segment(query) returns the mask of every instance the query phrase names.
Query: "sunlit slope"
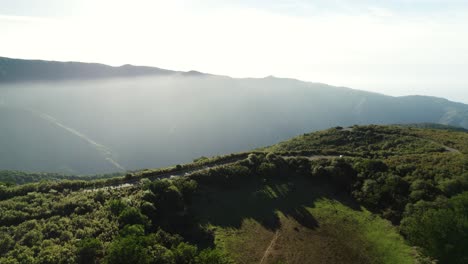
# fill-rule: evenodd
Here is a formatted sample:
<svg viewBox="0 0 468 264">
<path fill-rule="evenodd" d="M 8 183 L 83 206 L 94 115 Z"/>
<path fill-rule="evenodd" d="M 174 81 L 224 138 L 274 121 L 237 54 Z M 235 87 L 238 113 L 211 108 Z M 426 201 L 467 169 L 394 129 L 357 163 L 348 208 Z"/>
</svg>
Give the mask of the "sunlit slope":
<svg viewBox="0 0 468 264">
<path fill-rule="evenodd" d="M 228 252 L 239 263 L 418 263 L 418 252 L 398 233 L 400 222 L 403 218 L 404 236 L 414 236 L 408 230 L 408 220 L 404 217 L 412 217 L 414 209 L 424 205 L 437 208 L 437 204 L 466 190 L 468 161 L 468 133 L 463 130 L 426 124 L 424 129 L 419 126 L 355 126 L 351 128 L 335 128 L 303 135 L 261 150 L 271 156 L 268 166 L 261 166 L 265 179 L 260 183 L 231 188 L 207 189 L 207 195 L 195 201 L 194 211 L 200 218 L 202 223 L 214 233 L 216 244 Z M 310 159 L 312 178 L 302 178 L 281 171 L 282 162 L 290 163 L 287 158 L 294 155 L 303 159 L 298 165 Z M 452 248 L 460 249 L 466 240 L 456 237 L 431 237 L 430 243 L 438 245 L 460 242 Z M 428 250 L 428 255 L 440 259 L 442 263 L 451 263 L 449 249 L 444 254 Z M 276 162 L 273 153 L 286 157 L 286 161 Z M 426 249 L 426 245 L 416 241 L 412 246 L 420 246 Z M 440 222 L 438 228 L 451 229 Z M 340 162 L 349 163 L 340 169 Z M 307 165 L 303 166 L 299 171 L 307 170 Z"/>
<path fill-rule="evenodd" d="M 322 131 L 304 134 L 269 147 L 263 148 L 263 150 L 268 151 L 282 152 L 287 151 L 300 151 L 325 150 L 364 156 L 369 155 L 375 155 L 386 156 L 407 154 L 456 153 L 461 153 L 468 154 L 468 133 L 463 130 L 455 130 L 449 127 L 434 125 L 435 129 L 427 128 L 418 128 L 418 126 L 372 126 L 366 126 L 338 127 Z M 427 123 L 425 126 L 430 127 Z"/>
<path fill-rule="evenodd" d="M 202 220 L 201 222 L 214 232 L 216 245 L 230 254 L 236 263 L 355 263 L 415 263 L 413 252 L 390 222 L 377 217 L 358 205 L 345 195 L 337 195 L 342 192 L 332 186 L 302 178 L 288 177 L 284 174 L 284 180 L 276 180 L 253 186 L 246 186 L 230 190 L 212 190 L 202 199 L 196 200 L 195 212 Z"/>
</svg>

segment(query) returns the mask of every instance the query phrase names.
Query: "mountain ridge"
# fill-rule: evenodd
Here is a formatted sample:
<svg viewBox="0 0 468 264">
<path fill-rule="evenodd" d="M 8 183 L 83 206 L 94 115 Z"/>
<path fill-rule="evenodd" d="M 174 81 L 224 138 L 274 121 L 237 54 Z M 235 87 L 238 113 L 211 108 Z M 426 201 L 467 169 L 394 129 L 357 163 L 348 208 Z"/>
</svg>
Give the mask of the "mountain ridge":
<svg viewBox="0 0 468 264">
<path fill-rule="evenodd" d="M 181 72 L 163 69 L 157 67 L 141 66 L 126 64 L 119 66 L 112 66 L 104 64 L 91 62 L 60 61 L 38 60 L 17 59 L 5 57 L 0 57 L 0 82 L 5 83 L 9 82 L 54 81 L 76 79 L 80 80 L 119 77 L 133 77 L 151 75 L 165 75 L 183 73 Z M 13 76 L 8 76 L 12 74 L 13 72 Z"/>
<path fill-rule="evenodd" d="M 92 73 L 95 79 L 63 79 L 82 73 L 78 72 L 71 74 L 65 63 L 57 62 L 52 64 L 67 70 L 51 71 L 47 66 L 34 76 L 28 76 L 27 68 L 16 67 L 14 71 L 7 70 L 7 59 L 0 59 L 0 72 L 15 72 L 17 77 L 8 79 L 25 79 L 29 82 L 6 81 L 0 75 L 0 105 L 8 106 L 10 110 L 0 109 L 0 114 L 4 116 L 2 123 L 15 138 L 0 132 L 0 152 L 16 154 L 17 160 L 6 163 L 0 159 L 0 169 L 61 172 L 70 172 L 78 174 L 110 173 L 116 171 L 103 164 L 94 164 L 98 167 L 84 170 L 75 160 L 88 160 L 87 155 L 98 155 L 89 146 L 89 142 L 77 136 L 62 146 L 55 146 L 48 135 L 50 129 L 46 124 L 40 125 L 44 129 L 26 131 L 24 127 L 32 117 L 27 117 L 18 109 L 30 109 L 54 118 L 63 125 L 96 142 L 110 150 L 117 163 L 129 170 L 173 165 L 186 162 L 203 155 L 217 155 L 244 151 L 266 146 L 305 133 L 337 126 L 345 127 L 354 125 L 385 124 L 436 123 L 468 128 L 468 105 L 435 97 L 419 96 L 394 97 L 376 93 L 287 78 L 268 77 L 264 78 L 235 78 L 201 73 L 196 71 L 180 72 L 132 66 L 111 67 L 97 64 L 106 69 Z M 51 142 L 49 157 L 37 149 L 39 142 Z M 68 138 L 74 135 L 65 129 L 53 129 L 59 138 Z M 78 156 L 66 154 L 66 149 L 82 149 Z M 33 81 L 36 76 L 55 75 L 46 81 Z M 64 160 L 59 165 L 54 151 L 60 151 L 67 155 L 58 155 Z M 156 75 L 130 75 L 141 70 L 141 74 L 156 72 Z M 86 68 L 89 64 L 79 64 Z M 93 72 L 88 69 L 85 73 Z"/>
<path fill-rule="evenodd" d="M 23 59 L 0 56 L 0 83 L 5 82 L 23 81 L 25 80 L 6 79 L 2 78 L 5 74 L 5 61 L 16 62 L 28 62 L 40 64 L 55 64 L 55 66 L 85 66 L 98 67 L 102 69 L 106 69 L 110 71 L 108 75 L 84 76 L 80 77 L 72 76 L 68 77 L 70 80 L 77 79 L 81 80 L 103 78 L 128 77 L 136 77 L 156 75 L 174 75 L 179 74 L 187 76 L 205 76 L 225 78 L 236 80 L 269 80 L 292 81 L 305 84 L 325 86 L 336 89 L 349 90 L 371 94 L 397 98 L 417 98 L 438 99 L 454 103 L 466 105 L 466 103 L 453 101 L 442 97 L 426 95 L 413 95 L 393 96 L 382 93 L 370 91 L 344 86 L 336 86 L 321 82 L 307 81 L 295 78 L 285 77 L 281 77 L 270 75 L 263 77 L 245 77 L 237 78 L 225 75 L 220 75 L 207 73 L 194 70 L 185 71 L 173 70 L 152 66 L 127 64 L 123 64 L 119 66 L 114 66 L 102 63 L 94 62 L 68 61 L 37 59 Z M 62 77 L 64 78 L 54 77 L 48 77 L 26 80 L 27 81 L 46 81 L 54 80 L 58 81 L 67 80 L 67 76 Z M 113 70 L 116 72 L 111 72 Z"/>
</svg>

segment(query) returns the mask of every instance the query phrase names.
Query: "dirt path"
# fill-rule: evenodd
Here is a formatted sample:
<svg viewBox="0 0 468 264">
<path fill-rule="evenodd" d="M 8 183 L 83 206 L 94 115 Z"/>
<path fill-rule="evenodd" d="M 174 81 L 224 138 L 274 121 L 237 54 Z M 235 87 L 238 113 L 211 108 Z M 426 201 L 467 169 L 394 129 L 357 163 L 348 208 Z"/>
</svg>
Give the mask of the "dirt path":
<svg viewBox="0 0 468 264">
<path fill-rule="evenodd" d="M 335 155 L 336 156 L 328 155 L 312 155 L 310 156 L 281 156 L 285 159 L 296 158 L 305 158 L 311 161 L 323 159 L 333 159 L 342 157 L 343 156 Z"/>
<path fill-rule="evenodd" d="M 270 253 L 272 247 L 273 247 L 277 240 L 279 236 L 280 231 L 278 229 L 275 234 L 269 245 L 265 251 L 262 258 L 260 262 L 260 264 L 263 264 L 265 261 L 267 257 Z"/>
<path fill-rule="evenodd" d="M 443 145 L 443 146 L 447 152 L 449 152 L 458 154 L 462 153 L 458 150 L 453 148 L 451 148 L 447 146 Z"/>
<path fill-rule="evenodd" d="M 459 154 L 461 154 L 461 151 L 457 150 L 458 149 L 452 148 L 447 146 L 442 143 L 432 140 L 429 140 L 433 143 L 440 145 L 448 152 Z"/>
</svg>

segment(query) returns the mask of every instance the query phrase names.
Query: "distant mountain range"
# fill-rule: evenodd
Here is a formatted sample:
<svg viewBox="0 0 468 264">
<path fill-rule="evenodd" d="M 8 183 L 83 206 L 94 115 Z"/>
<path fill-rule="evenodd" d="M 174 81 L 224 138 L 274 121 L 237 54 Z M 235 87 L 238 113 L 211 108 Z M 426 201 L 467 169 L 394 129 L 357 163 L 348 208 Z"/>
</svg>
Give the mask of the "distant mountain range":
<svg viewBox="0 0 468 264">
<path fill-rule="evenodd" d="M 4 57 L 0 57 L 0 83 L 14 82 L 49 81 L 99 79 L 121 77 L 133 77 L 153 75 L 168 75 L 172 74 L 191 75 L 197 75 L 202 73 L 194 71 L 184 72 L 167 70 L 154 67 L 123 65 L 119 67 L 114 67 L 97 63 L 66 62 L 35 60 L 12 59 Z"/>
<path fill-rule="evenodd" d="M 163 166 L 185 162 L 202 155 L 215 155 L 245 150 L 268 145 L 303 133 L 335 126 L 348 126 L 356 124 L 388 124 L 433 123 L 468 128 L 468 105 L 452 102 L 445 99 L 423 96 L 394 97 L 346 88 L 274 77 L 239 79 L 200 73 L 195 71 L 181 72 L 150 67 L 130 66 L 113 67 L 101 64 L 72 62 L 57 62 L 0 58 L 0 156 L 0 169 L 60 172 L 84 174 Z"/>
</svg>

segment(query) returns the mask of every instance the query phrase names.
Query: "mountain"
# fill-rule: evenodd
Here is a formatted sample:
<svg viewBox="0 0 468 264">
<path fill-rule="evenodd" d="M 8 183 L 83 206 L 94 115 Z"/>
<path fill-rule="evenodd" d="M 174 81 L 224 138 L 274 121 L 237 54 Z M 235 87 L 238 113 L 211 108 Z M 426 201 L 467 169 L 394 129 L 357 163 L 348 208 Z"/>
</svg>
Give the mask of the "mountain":
<svg viewBox="0 0 468 264">
<path fill-rule="evenodd" d="M 461 264 L 467 263 L 468 187 L 468 133 L 438 126 L 423 129 L 416 126 L 369 126 L 338 127 L 302 135 L 259 150 L 201 159 L 190 163 L 172 167 L 137 171 L 124 176 L 97 180 L 78 180 L 44 181 L 22 185 L 0 184 L 0 263 L 193 263 L 197 264 L 216 263 L 225 264 L 240 263 L 291 264 L 328 263 L 391 264 L 396 263 Z M 49 179 L 58 180 L 54 175 Z"/>
<path fill-rule="evenodd" d="M 394 97 L 346 88 L 274 77 L 239 79 L 200 73 L 195 71 L 185 72 L 166 71 L 156 68 L 131 66 L 113 67 L 95 64 L 16 60 L 2 57 L 0 67 L 0 112 L 11 117 L 2 119 L 2 127 L 8 127 L 9 135 L 0 130 L 0 145 L 5 146 L 1 154 L 15 153 L 15 161 L 1 164 L 2 169 L 77 173 L 75 174 L 103 173 L 171 165 L 187 162 L 203 155 L 216 155 L 247 150 L 269 145 L 305 133 L 336 126 L 350 126 L 356 124 L 390 124 L 435 123 L 468 128 L 468 105 L 433 97 L 419 96 Z M 71 155 L 54 154 L 58 159 L 43 154 L 43 147 L 36 147 L 45 142 L 37 137 L 50 134 L 49 129 L 54 130 L 58 138 L 75 138 L 58 142 L 48 140 L 51 149 L 84 149 Z M 92 163 L 86 168 L 76 165 L 78 160 L 86 160 L 93 155 L 101 158 L 105 162 Z M 25 128 L 31 118 L 44 125 Z M 40 157 L 48 161 L 44 162 L 31 157 Z"/>
<path fill-rule="evenodd" d="M 0 57 L 0 83 L 25 82 L 48 81 L 71 80 L 79 80 L 124 77 L 132 77 L 150 75 L 163 75 L 174 74 L 177 72 L 151 67 L 125 65 L 118 67 L 112 67 L 107 65 L 95 63 L 68 62 L 64 62 L 37 60 L 29 60 L 15 59 Z"/>
</svg>

